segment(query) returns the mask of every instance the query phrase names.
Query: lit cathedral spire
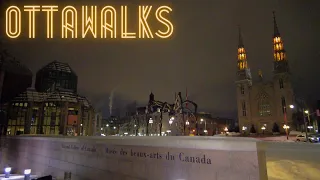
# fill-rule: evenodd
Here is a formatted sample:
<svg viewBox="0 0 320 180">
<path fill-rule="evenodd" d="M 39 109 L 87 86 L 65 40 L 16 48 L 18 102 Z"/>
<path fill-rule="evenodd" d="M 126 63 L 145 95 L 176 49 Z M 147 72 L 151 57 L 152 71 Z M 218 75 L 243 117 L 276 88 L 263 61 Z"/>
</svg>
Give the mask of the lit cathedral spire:
<svg viewBox="0 0 320 180">
<path fill-rule="evenodd" d="M 238 76 L 239 80 L 251 80 L 251 76 L 250 69 L 248 67 L 246 51 L 244 46 L 240 25 L 239 27 L 239 36 L 238 53 L 237 60 L 238 72 Z"/>
<path fill-rule="evenodd" d="M 244 47 L 243 40 L 241 33 L 241 29 L 239 25 L 239 38 L 238 53 L 238 70 L 243 70 L 248 68 L 247 63 L 246 52 Z"/>
<path fill-rule="evenodd" d="M 275 72 L 280 73 L 289 71 L 288 64 L 286 58 L 286 52 L 284 48 L 283 42 L 279 31 L 278 26 L 276 21 L 275 12 L 273 12 L 274 30 L 273 40 L 274 56 L 274 68 Z"/>
</svg>

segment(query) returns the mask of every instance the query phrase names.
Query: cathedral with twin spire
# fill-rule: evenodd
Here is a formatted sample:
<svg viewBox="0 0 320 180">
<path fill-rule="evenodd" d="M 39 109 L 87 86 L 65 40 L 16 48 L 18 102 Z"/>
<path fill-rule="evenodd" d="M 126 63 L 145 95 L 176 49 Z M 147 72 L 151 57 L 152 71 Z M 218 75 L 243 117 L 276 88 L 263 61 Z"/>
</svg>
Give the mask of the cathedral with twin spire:
<svg viewBox="0 0 320 180">
<path fill-rule="evenodd" d="M 262 73 L 259 69 L 259 80 L 256 82 L 252 82 L 252 78 L 247 57 L 247 55 L 240 29 L 239 30 L 239 40 L 237 62 L 237 78 L 236 82 L 237 90 L 237 98 L 238 118 L 240 131 L 250 133 L 253 126 L 257 133 L 271 133 L 276 124 L 281 133 L 286 131 L 282 127 L 285 125 L 292 126 L 292 112 L 289 105 L 294 103 L 294 95 L 290 79 L 290 72 L 282 38 L 280 34 L 276 20 L 275 13 L 273 13 L 274 23 L 273 48 L 274 52 L 273 67 L 273 80 L 267 81 L 262 77 Z"/>
</svg>

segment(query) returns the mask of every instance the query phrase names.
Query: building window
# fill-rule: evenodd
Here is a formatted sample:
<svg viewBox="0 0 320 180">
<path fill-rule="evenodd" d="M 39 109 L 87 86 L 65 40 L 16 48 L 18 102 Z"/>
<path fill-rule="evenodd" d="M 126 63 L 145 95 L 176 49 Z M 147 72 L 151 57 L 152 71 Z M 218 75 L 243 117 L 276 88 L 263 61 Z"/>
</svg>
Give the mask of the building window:
<svg viewBox="0 0 320 180">
<path fill-rule="evenodd" d="M 279 79 L 279 85 L 280 89 L 283 89 L 284 88 L 283 79 Z"/>
<path fill-rule="evenodd" d="M 244 100 L 242 103 L 242 116 L 246 116 L 246 104 Z"/>
<path fill-rule="evenodd" d="M 270 104 L 267 98 L 265 97 L 263 97 L 259 99 L 258 104 L 259 116 L 269 116 L 271 115 Z"/>
<path fill-rule="evenodd" d="M 240 89 L 242 96 L 244 93 L 244 87 L 245 86 L 241 85 Z"/>
<path fill-rule="evenodd" d="M 286 111 L 286 101 L 284 97 L 281 98 L 282 110 L 284 114 Z"/>
</svg>

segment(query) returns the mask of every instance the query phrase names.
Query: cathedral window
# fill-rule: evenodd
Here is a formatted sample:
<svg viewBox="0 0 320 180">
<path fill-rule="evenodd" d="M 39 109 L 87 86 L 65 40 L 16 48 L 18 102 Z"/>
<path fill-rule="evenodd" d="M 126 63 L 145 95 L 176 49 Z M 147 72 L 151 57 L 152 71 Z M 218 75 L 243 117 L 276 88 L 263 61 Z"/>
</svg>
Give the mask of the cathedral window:
<svg viewBox="0 0 320 180">
<path fill-rule="evenodd" d="M 283 79 L 279 79 L 279 85 L 280 89 L 283 89 L 284 87 Z"/>
<path fill-rule="evenodd" d="M 284 114 L 286 111 L 286 101 L 284 97 L 281 98 L 282 110 Z"/>
<path fill-rule="evenodd" d="M 241 85 L 240 89 L 242 96 L 244 94 L 245 90 L 244 91 L 244 87 L 245 86 Z"/>
<path fill-rule="evenodd" d="M 280 61 L 280 55 L 281 54 L 277 53 L 277 60 Z"/>
<path fill-rule="evenodd" d="M 258 102 L 258 106 L 259 116 L 269 116 L 271 115 L 271 111 L 270 104 L 266 96 L 262 96 L 262 98 L 261 96 Z"/>
<path fill-rule="evenodd" d="M 244 100 L 242 103 L 242 116 L 246 116 L 246 104 Z"/>
</svg>

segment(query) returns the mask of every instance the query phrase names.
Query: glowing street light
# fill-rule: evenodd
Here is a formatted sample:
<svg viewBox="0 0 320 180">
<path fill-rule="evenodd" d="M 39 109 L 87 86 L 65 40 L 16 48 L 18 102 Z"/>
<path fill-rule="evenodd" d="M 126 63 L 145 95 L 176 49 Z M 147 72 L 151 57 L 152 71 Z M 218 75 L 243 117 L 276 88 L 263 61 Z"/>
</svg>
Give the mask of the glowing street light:
<svg viewBox="0 0 320 180">
<path fill-rule="evenodd" d="M 24 180 L 30 180 L 31 178 L 30 177 L 31 173 L 31 169 L 25 169 L 24 172 L 25 177 Z"/>
<path fill-rule="evenodd" d="M 303 111 L 307 114 L 309 114 L 309 111 L 307 110 Z"/>
<path fill-rule="evenodd" d="M 265 128 L 266 130 L 265 126 L 262 126 L 261 128 L 263 132 L 264 135 Z"/>
<path fill-rule="evenodd" d="M 7 167 L 4 169 L 5 173 L 5 178 L 9 178 L 10 177 L 11 167 Z"/>
<path fill-rule="evenodd" d="M 114 129 L 116 129 L 115 125 L 113 128 Z"/>
<path fill-rule="evenodd" d="M 149 124 L 152 124 L 153 123 L 153 119 L 151 117 L 149 120 Z"/>
<path fill-rule="evenodd" d="M 288 106 L 292 109 L 294 109 L 294 105 L 292 105 Z"/>
<path fill-rule="evenodd" d="M 283 127 L 286 131 L 287 139 L 288 141 L 288 130 L 290 127 L 289 126 L 285 124 L 284 126 L 283 124 Z"/>
<path fill-rule="evenodd" d="M 225 132 L 228 132 L 228 128 L 226 126 L 224 129 Z"/>
<path fill-rule="evenodd" d="M 186 125 L 189 125 L 189 121 L 186 121 Z"/>
<path fill-rule="evenodd" d="M 109 127 L 109 124 L 106 124 L 106 127 Z"/>
</svg>

